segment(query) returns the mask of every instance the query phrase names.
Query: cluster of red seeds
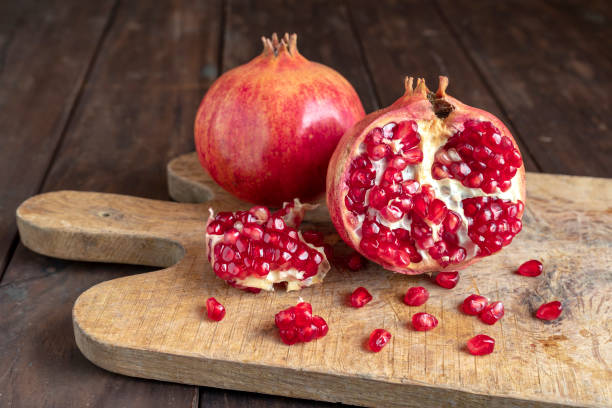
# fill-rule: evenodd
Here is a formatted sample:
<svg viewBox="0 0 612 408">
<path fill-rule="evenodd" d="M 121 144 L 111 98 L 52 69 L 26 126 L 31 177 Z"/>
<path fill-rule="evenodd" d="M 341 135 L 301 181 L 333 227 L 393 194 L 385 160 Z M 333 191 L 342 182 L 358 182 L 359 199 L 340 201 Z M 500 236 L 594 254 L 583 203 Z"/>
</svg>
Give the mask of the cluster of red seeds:
<svg viewBox="0 0 612 408">
<path fill-rule="evenodd" d="M 522 159 L 520 153 L 507 136 L 502 136 L 500 131 L 492 123 L 469 120 L 464 123 L 464 130 L 453 135 L 441 149 L 436 153 L 435 162 L 432 167 L 432 175 L 435 179 L 452 178 L 459 180 L 464 186 L 472 188 L 479 188 L 486 193 L 494 193 L 498 187 L 502 191 L 507 191 L 511 185 L 511 180 L 515 175 L 518 169 L 522 164 Z"/>
<path fill-rule="evenodd" d="M 302 301 L 295 306 L 278 312 L 275 316 L 275 323 L 278 329 L 282 341 L 286 344 L 291 345 L 300 342 L 307 342 L 324 337 L 327 333 L 329 328 L 325 320 L 321 316 L 312 316 L 312 308 L 310 304 Z"/>
</svg>

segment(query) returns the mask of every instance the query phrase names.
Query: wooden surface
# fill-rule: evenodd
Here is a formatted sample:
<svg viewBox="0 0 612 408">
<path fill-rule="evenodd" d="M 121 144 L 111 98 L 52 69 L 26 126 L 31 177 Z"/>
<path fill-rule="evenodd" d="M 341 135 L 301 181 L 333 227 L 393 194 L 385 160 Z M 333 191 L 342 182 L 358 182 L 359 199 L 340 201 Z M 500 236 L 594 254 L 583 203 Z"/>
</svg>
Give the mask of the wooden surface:
<svg viewBox="0 0 612 408">
<path fill-rule="evenodd" d="M 35 252 L 66 259 L 171 266 L 164 270 L 107 281 L 90 288 L 76 300 L 72 315 L 77 346 L 89 360 L 108 370 L 126 375 L 192 384 L 381 407 L 493 404 L 500 406 L 606 406 L 612 398 L 612 369 L 607 365 L 612 357 L 610 316 L 612 308 L 611 210 L 612 180 L 529 173 L 528 180 L 528 202 L 523 231 L 508 249 L 467 269 L 452 292 L 435 286 L 426 278 L 393 274 L 372 263 L 356 274 L 333 267 L 323 285 L 294 293 L 262 293 L 255 295 L 233 289 L 214 276 L 204 252 L 204 224 L 209 206 L 222 211 L 245 207 L 215 185 L 189 153 L 169 164 L 170 185 L 190 185 L 195 191 L 189 197 L 205 196 L 211 199 L 203 204 L 174 203 L 110 194 L 67 191 L 52 192 L 30 198 L 16 211 L 22 242 Z M 273 322 L 275 312 L 296 303 L 300 295 L 328 320 L 331 332 L 323 339 L 306 345 L 286 346 L 279 339 Z M 456 309 L 466 295 L 475 292 L 505 303 L 506 315 L 496 326 L 488 326 Z M 465 351 L 465 340 L 482 332 L 497 339 L 495 354 L 476 358 Z M 381 326 L 393 332 L 393 341 L 378 355 L 364 349 L 364 341 L 373 329 Z M 427 334 L 409 329 L 410 315 L 423 309 L 439 317 L 440 326 Z M 539 304 L 561 299 L 565 309 L 561 319 L 548 324 L 532 317 Z M 401 302 L 407 288 L 418 283 L 429 288 L 432 297 L 424 307 L 410 308 Z M 222 323 L 208 321 L 202 310 L 206 298 L 214 295 L 229 311 Z M 512 273 L 523 260 L 540 258 L 545 266 L 545 274 L 536 280 Z M 368 287 L 375 301 L 358 311 L 347 305 L 347 296 L 359 285 Z M 307 221 L 337 240 L 325 206 L 307 216 Z M 562 187 L 571 185 L 576 193 L 569 198 Z"/>
<path fill-rule="evenodd" d="M 59 261 L 34 254 L 18 243 L 14 214 L 18 204 L 34 193 L 63 189 L 102 191 L 168 199 L 164 170 L 169 159 L 193 150 L 192 133 L 193 114 L 206 88 L 219 73 L 246 61 L 260 51 L 259 36 L 276 31 L 297 31 L 300 35 L 300 48 L 307 57 L 338 69 L 356 88 L 368 112 L 399 97 L 404 74 L 421 75 L 432 81 L 439 74 L 450 74 L 452 95 L 500 115 L 519 139 L 528 170 L 612 178 L 611 153 L 610 76 L 612 9 L 606 0 L 569 0 L 486 2 L 477 7 L 457 2 L 419 0 L 370 2 L 280 1 L 253 2 L 232 0 L 169 2 L 120 1 L 78 2 L 38 2 L 27 0 L 0 3 L 0 284 L 0 332 L 0 406 L 181 406 L 223 407 L 262 406 L 320 407 L 328 404 L 147 381 L 118 376 L 95 367 L 82 357 L 71 334 L 71 306 L 78 295 L 90 286 L 115 277 L 144 272 L 147 268 Z"/>
</svg>

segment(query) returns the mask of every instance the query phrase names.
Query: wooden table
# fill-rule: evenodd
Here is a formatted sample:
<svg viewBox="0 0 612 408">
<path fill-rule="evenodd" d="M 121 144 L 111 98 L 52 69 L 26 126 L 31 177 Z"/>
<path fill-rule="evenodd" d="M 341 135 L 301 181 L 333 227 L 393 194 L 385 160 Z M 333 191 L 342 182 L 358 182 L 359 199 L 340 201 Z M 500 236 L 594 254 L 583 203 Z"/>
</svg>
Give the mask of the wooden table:
<svg viewBox="0 0 612 408">
<path fill-rule="evenodd" d="M 451 77 L 450 93 L 467 103 L 490 110 L 507 123 L 520 143 L 528 171 L 611 177 L 612 9 L 605 0 L 586 2 L 575 0 L 484 2 L 474 9 L 470 0 L 345 2 L 269 1 L 258 5 L 245 1 L 202 1 L 166 2 L 103 0 L 88 2 L 75 0 L 0 2 L 0 320 L 0 406 L 103 406 L 158 407 L 326 406 L 330 404 L 134 379 L 109 373 L 88 362 L 75 346 L 70 315 L 74 300 L 84 290 L 101 281 L 149 270 L 143 267 L 97 265 L 62 261 L 33 254 L 20 244 L 13 215 L 18 204 L 33 194 L 60 189 L 90 190 L 166 199 L 165 164 L 173 157 L 193 150 L 192 123 L 200 98 L 219 73 L 245 62 L 260 52 L 259 36 L 276 31 L 298 32 L 300 52 L 309 58 L 335 67 L 356 87 L 367 112 L 389 104 L 401 94 L 404 74 L 424 76 L 433 85 L 439 73 Z"/>
</svg>

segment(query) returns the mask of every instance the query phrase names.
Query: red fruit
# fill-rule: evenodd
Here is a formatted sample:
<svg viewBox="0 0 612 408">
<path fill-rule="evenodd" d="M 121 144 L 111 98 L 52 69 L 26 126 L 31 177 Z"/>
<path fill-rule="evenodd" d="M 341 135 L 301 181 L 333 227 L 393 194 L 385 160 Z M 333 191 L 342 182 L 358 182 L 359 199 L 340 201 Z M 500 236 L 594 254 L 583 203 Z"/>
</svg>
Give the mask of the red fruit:
<svg viewBox="0 0 612 408">
<path fill-rule="evenodd" d="M 342 239 L 369 259 L 392 271 L 408 274 L 419 274 L 425 272 L 458 270 L 507 246 L 520 231 L 525 197 L 524 168 L 518 147 L 508 129 L 492 114 L 468 106 L 446 94 L 447 78 L 441 76 L 439 90 L 434 94 L 427 89 L 423 80 L 419 79 L 414 90 L 412 77 L 406 79 L 406 93 L 391 106 L 368 115 L 346 132 L 332 156 L 327 175 L 327 202 L 333 222 Z"/>
<path fill-rule="evenodd" d="M 504 316 L 504 307 L 501 301 L 496 301 L 485 307 L 482 311 L 479 316 L 482 321 L 487 324 L 492 325 L 496 323 L 500 319 Z"/>
<path fill-rule="evenodd" d="M 447 289 L 451 289 L 455 287 L 459 280 L 459 273 L 455 271 L 453 272 L 440 272 L 435 276 L 435 282 L 440 286 Z"/>
<path fill-rule="evenodd" d="M 322 281 L 330 267 L 326 251 L 322 244 L 322 234 L 315 231 L 305 231 L 300 235 L 297 230 L 304 216 L 305 211 L 317 207 L 300 203 L 297 199 L 292 203 L 285 203 L 283 208 L 272 214 L 264 207 L 257 206 L 248 211 L 239 211 L 234 213 L 220 212 L 215 216 L 212 210 L 206 226 L 205 240 L 208 258 L 216 275 L 231 285 L 240 289 L 257 292 L 261 289 L 273 291 L 274 283 L 286 282 L 287 291 L 300 289 Z M 310 240 L 313 244 L 306 243 Z"/>
<path fill-rule="evenodd" d="M 539 276 L 543 270 L 543 266 L 541 262 L 537 260 L 529 260 L 524 263 L 518 268 L 517 273 L 524 276 L 532 277 Z"/>
<path fill-rule="evenodd" d="M 383 347 L 387 344 L 391 337 L 391 334 L 387 331 L 383 329 L 375 329 L 370 335 L 368 345 L 371 351 L 376 352 L 381 351 Z"/>
<path fill-rule="evenodd" d="M 357 271 L 363 268 L 365 261 L 363 257 L 358 253 L 357 252 L 353 252 L 352 254 L 348 256 L 346 263 L 346 264 L 348 268 L 349 269 L 353 271 Z"/>
<path fill-rule="evenodd" d="M 351 294 L 350 301 L 352 307 L 358 308 L 362 307 L 368 303 L 372 300 L 372 295 L 363 287 L 359 287 Z"/>
<path fill-rule="evenodd" d="M 219 185 L 241 199 L 260 204 L 277 205 L 294 198 L 311 199 L 324 191 L 326 169 L 333 151 L 344 132 L 365 114 L 357 93 L 345 78 L 329 67 L 309 61 L 299 53 L 296 45 L 297 35 L 286 35 L 279 41 L 275 33 L 270 40 L 263 37 L 263 53 L 248 63 L 226 72 L 212 84 L 201 102 L 195 121 L 195 144 L 201 164 Z"/>
<path fill-rule="evenodd" d="M 410 287 L 404 297 L 404 303 L 409 306 L 419 306 L 425 304 L 429 297 L 429 292 L 423 287 Z"/>
<path fill-rule="evenodd" d="M 495 344 L 495 340 L 487 335 L 480 334 L 468 340 L 467 345 L 468 351 L 473 355 L 486 355 L 492 353 L 494 349 Z"/>
<path fill-rule="evenodd" d="M 428 331 L 434 329 L 438 325 L 438 321 L 436 317 L 430 314 L 421 312 L 422 313 L 417 313 L 413 315 L 412 320 L 412 324 L 413 328 L 417 331 Z"/>
<path fill-rule="evenodd" d="M 226 313 L 224 306 L 217 301 L 214 297 L 209 297 L 206 302 L 207 316 L 212 320 L 217 321 L 221 321 L 224 317 Z"/>
<path fill-rule="evenodd" d="M 308 342 L 325 336 L 328 331 L 328 326 L 325 320 L 321 316 L 312 316 L 312 308 L 310 304 L 302 301 L 295 306 L 278 312 L 275 316 L 275 323 L 278 329 L 281 340 L 286 344 L 291 345 L 300 342 Z"/>
<path fill-rule="evenodd" d="M 557 319 L 561 315 L 562 311 L 562 306 L 561 302 L 557 301 L 552 301 L 554 302 L 547 303 L 540 306 L 536 313 L 536 317 L 542 320 L 548 320 L 548 321 Z"/>
<path fill-rule="evenodd" d="M 488 303 L 488 298 L 479 295 L 473 294 L 465 299 L 462 304 L 462 311 L 466 314 L 475 316 L 481 313 Z"/>
</svg>

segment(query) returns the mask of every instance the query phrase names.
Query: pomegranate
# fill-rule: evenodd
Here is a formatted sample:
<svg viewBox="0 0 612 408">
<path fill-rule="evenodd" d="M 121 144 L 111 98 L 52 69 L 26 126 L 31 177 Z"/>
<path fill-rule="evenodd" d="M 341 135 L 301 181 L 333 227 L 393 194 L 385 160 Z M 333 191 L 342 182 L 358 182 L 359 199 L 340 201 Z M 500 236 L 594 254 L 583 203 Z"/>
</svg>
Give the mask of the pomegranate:
<svg viewBox="0 0 612 408">
<path fill-rule="evenodd" d="M 303 204 L 296 198 L 293 203 L 285 203 L 281 209 L 272 214 L 266 207 L 256 206 L 247 211 L 229 212 L 220 212 L 215 215 L 212 209 L 206 225 L 206 235 L 205 239 L 208 258 L 216 275 L 235 287 L 252 291 L 267 290 L 273 291 L 275 283 L 286 282 L 287 291 L 297 290 L 322 281 L 330 267 L 323 247 L 308 243 L 297 229 L 302 221 L 305 211 L 317 207 L 309 204 Z"/>
<path fill-rule="evenodd" d="M 356 124 L 343 136 L 331 159 L 327 177 L 327 201 L 332 220 L 341 237 L 351 246 L 373 261 L 392 271 L 407 274 L 460 269 L 507 246 L 520 231 L 525 198 L 524 168 L 518 146 L 506 126 L 492 114 L 466 105 L 446 94 L 448 79 L 442 76 L 436 93 L 430 92 L 421 78 L 413 89 L 413 78 L 406 78 L 406 93 L 389 107 L 370 114 Z"/>
<path fill-rule="evenodd" d="M 275 316 L 275 323 L 278 329 L 281 339 L 285 344 L 290 345 L 300 342 L 307 342 L 324 337 L 327 333 L 329 328 L 325 320 L 321 316 L 312 316 L 312 308 L 310 304 L 305 302 L 299 302 L 296 306 L 280 311 Z"/>
<path fill-rule="evenodd" d="M 494 349 L 495 344 L 495 340 L 489 336 L 483 334 L 479 334 L 467 341 L 467 345 L 468 351 L 473 355 L 486 355 L 492 353 Z"/>
<path fill-rule="evenodd" d="M 297 35 L 286 35 L 279 41 L 275 33 L 271 39 L 263 38 L 263 53 L 250 62 L 226 72 L 212 84 L 201 102 L 195 121 L 195 144 L 200 162 L 218 184 L 241 199 L 260 204 L 277 205 L 294 198 L 313 199 L 325 190 L 325 174 L 329 160 L 340 138 L 349 127 L 364 116 L 364 110 L 356 92 L 346 79 L 333 69 L 306 59 L 297 51 Z"/>
<path fill-rule="evenodd" d="M 375 329 L 370 335 L 368 342 L 368 345 L 371 351 L 376 352 L 381 351 L 384 346 L 388 343 L 391 337 L 391 333 L 384 329 Z"/>
</svg>

